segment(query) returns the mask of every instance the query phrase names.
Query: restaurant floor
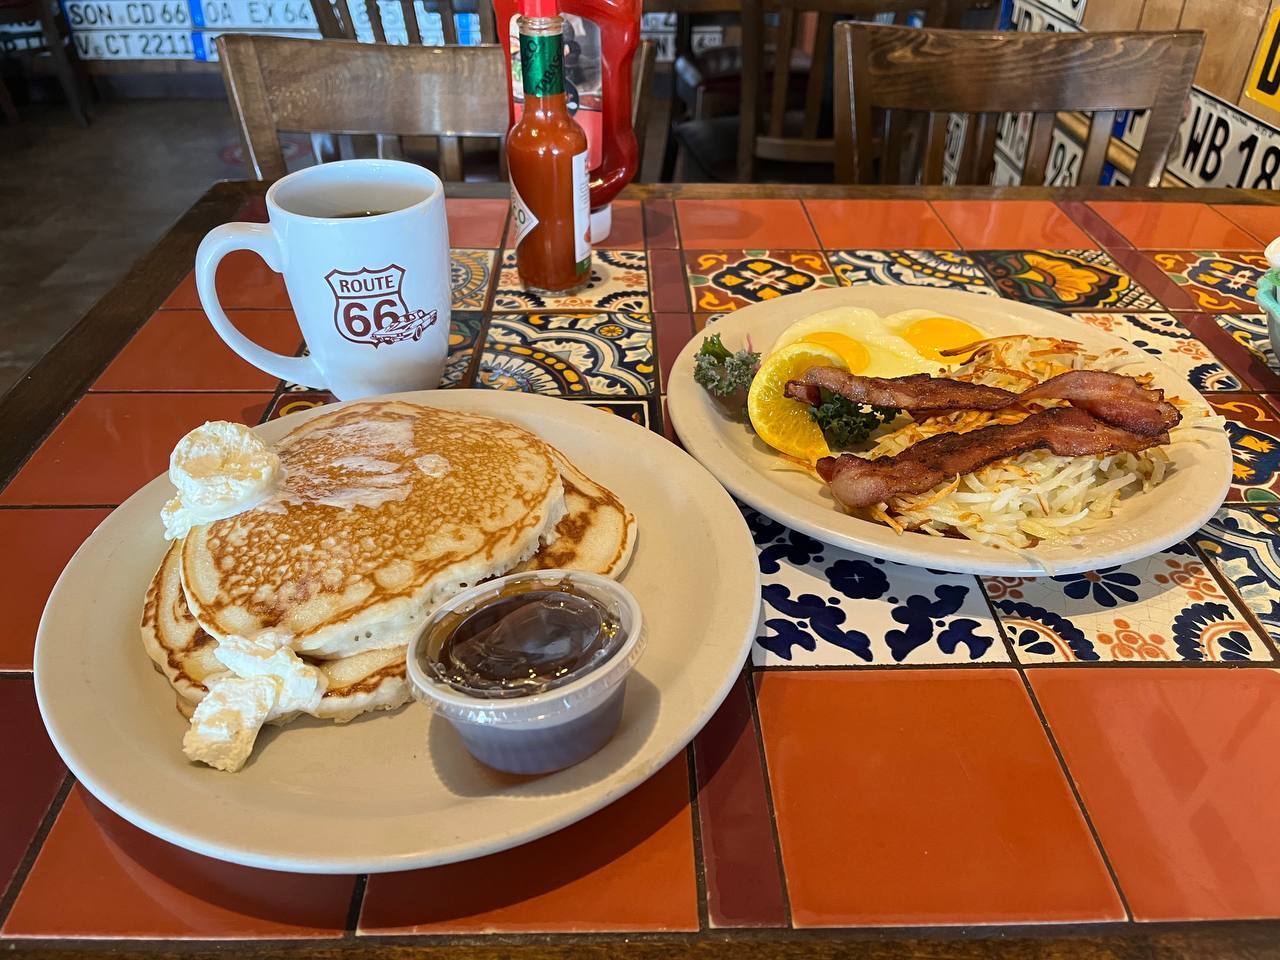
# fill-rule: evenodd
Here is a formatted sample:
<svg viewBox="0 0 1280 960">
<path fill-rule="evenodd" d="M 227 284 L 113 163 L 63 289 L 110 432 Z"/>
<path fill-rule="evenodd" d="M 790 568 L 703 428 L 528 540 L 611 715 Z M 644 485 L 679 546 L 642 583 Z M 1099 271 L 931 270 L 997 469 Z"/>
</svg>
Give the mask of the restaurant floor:
<svg viewBox="0 0 1280 960">
<path fill-rule="evenodd" d="M 0 395 L 5 391 L 76 322 L 216 179 L 244 177 L 226 102 L 206 100 L 97 102 L 89 128 L 76 126 L 63 104 L 25 105 L 20 127 L 0 127 Z"/>
</svg>

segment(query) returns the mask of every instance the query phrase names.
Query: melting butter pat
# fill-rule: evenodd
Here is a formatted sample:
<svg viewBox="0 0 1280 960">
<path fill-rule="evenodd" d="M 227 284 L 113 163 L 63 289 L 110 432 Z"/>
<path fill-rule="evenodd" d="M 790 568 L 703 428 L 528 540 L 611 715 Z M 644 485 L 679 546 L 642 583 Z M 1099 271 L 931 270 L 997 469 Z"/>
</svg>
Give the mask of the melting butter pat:
<svg viewBox="0 0 1280 960">
<path fill-rule="evenodd" d="M 225 421 L 213 421 L 191 431 L 175 447 L 170 458 L 169 476 L 178 494 L 166 503 L 161 514 L 167 540 L 184 537 L 192 527 L 231 517 L 263 502 L 277 488 L 281 470 L 279 457 L 269 445 L 244 425 Z"/>
</svg>

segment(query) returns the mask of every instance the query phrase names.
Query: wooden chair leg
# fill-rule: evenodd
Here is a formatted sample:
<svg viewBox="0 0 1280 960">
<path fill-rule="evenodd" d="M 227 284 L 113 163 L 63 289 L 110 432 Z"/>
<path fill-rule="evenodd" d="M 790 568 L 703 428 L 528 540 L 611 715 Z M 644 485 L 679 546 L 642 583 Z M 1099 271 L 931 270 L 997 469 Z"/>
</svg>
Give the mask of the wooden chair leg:
<svg viewBox="0 0 1280 960">
<path fill-rule="evenodd" d="M 41 22 L 45 43 L 48 48 L 56 74 L 75 116 L 82 126 L 89 126 L 86 91 L 73 60 L 78 60 L 70 36 L 63 33 L 57 21 L 57 17 L 48 1 L 41 4 Z"/>
<path fill-rule="evenodd" d="M 5 117 L 9 124 L 15 125 L 19 122 L 19 118 L 15 104 L 2 79 L 0 79 L 0 111 Z"/>
</svg>

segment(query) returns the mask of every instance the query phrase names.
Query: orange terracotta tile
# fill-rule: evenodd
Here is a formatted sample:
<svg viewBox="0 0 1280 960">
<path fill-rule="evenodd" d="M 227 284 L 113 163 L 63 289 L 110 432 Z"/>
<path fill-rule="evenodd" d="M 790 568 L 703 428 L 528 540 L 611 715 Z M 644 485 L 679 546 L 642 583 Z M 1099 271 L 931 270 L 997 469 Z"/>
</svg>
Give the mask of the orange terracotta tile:
<svg viewBox="0 0 1280 960">
<path fill-rule="evenodd" d="M 0 633 L 0 669 L 30 669 L 37 627 L 48 595 L 67 562 L 81 544 L 110 511 L 103 509 L 51 510 L 42 509 L 0 509 L 0 608 L 5 611 L 5 627 Z"/>
<path fill-rule="evenodd" d="M 959 245 L 927 202 L 920 200 L 808 200 L 804 202 L 823 248 L 828 249 L 850 248 L 861 249 L 952 249 Z"/>
<path fill-rule="evenodd" d="M 83 398 L 60 423 L 0 495 L 0 504 L 68 505 L 121 503 L 141 486 L 166 471 L 173 446 L 187 432 L 207 420 L 229 420 L 257 424 L 273 395 L 269 393 L 205 393 L 201 394 L 90 394 Z"/>
<path fill-rule="evenodd" d="M 726 247 L 753 249 L 759 247 L 811 249 L 817 248 L 818 242 L 801 202 L 797 200 L 735 200 L 676 200 L 676 206 L 681 240 L 685 250 L 714 249 Z"/>
<path fill-rule="evenodd" d="M 1256 245 L 1254 238 L 1207 204 L 1184 202 L 1136 202 L 1094 201 L 1088 205 L 1101 215 L 1139 249 L 1251 249 Z"/>
<path fill-rule="evenodd" d="M 1264 246 L 1280 235 L 1280 206 L 1235 204 L 1214 204 L 1213 209 L 1238 226 L 1249 232 L 1260 246 Z"/>
<path fill-rule="evenodd" d="M 1086 671 L 1029 670 L 1034 690 L 1058 742 L 1136 920 L 1222 919 L 1280 916 L 1280 754 L 1280 673 L 1267 669 L 1210 670 L 1137 668 L 1122 670 L 1091 669 Z"/>
<path fill-rule="evenodd" d="M 12 937 L 115 937 L 213 939 L 336 937 L 342 934 L 354 889 L 354 877 L 297 875 L 241 867 L 193 854 L 139 831 L 109 811 L 77 786 L 70 794 L 40 852 L 2 931 Z"/>
<path fill-rule="evenodd" d="M 1086 249 L 1097 247 L 1096 243 L 1051 201 L 962 201 L 933 201 L 932 206 L 959 243 L 966 249 Z"/>
<path fill-rule="evenodd" d="M 540 840 L 484 858 L 421 871 L 370 876 L 360 923 L 361 933 L 554 932 L 692 930 L 698 927 L 697 902 L 687 766 L 682 754 L 628 795 L 585 820 Z"/>
<path fill-rule="evenodd" d="M 282 277 L 270 269 L 257 254 L 247 251 L 237 251 L 228 255 L 220 264 L 215 281 L 220 300 L 224 308 L 277 309 L 290 309 L 290 303 Z M 200 309 L 200 303 L 193 274 L 189 274 L 162 305 L 162 309 Z"/>
<path fill-rule="evenodd" d="M 594 246 L 612 249 L 624 249 L 641 250 L 645 248 L 645 235 L 643 209 L 640 201 L 629 201 L 615 200 L 612 205 L 612 224 L 610 234 L 602 241 L 593 241 Z"/>
<path fill-rule="evenodd" d="M 6 772 L 5 788 L 0 794 L 0 886 L 7 886 L 26 851 L 67 773 L 46 734 L 37 706 L 32 680 L 9 679 L 0 685 L 0 728 L 5 732 L 0 741 L 0 768 Z"/>
<path fill-rule="evenodd" d="M 502 233 L 510 207 L 509 201 L 501 199 L 468 199 L 446 198 L 446 205 L 450 246 L 456 248 L 469 247 L 496 248 L 501 245 Z"/>
<path fill-rule="evenodd" d="M 236 355 L 219 336 L 202 311 L 164 310 L 154 315 L 116 357 L 93 386 L 92 390 L 275 390 L 278 379 L 259 370 Z M 292 356 L 303 341 L 293 311 L 232 311 L 228 316 L 238 329 L 256 343 L 272 351 Z"/>
<path fill-rule="evenodd" d="M 759 713 L 794 924 L 798 926 L 971 924 L 1087 921 L 1123 918 L 1123 908 L 1017 672 L 1001 669 L 954 671 L 940 669 L 901 673 L 812 671 L 756 674 Z"/>
</svg>

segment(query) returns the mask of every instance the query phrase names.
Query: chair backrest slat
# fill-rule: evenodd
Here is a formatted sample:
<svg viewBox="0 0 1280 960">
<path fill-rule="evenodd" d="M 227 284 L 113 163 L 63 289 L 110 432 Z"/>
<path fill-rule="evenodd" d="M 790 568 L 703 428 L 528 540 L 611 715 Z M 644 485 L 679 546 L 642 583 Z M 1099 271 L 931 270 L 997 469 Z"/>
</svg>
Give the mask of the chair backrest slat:
<svg viewBox="0 0 1280 960">
<path fill-rule="evenodd" d="M 504 137 L 509 126 L 503 48 L 495 45 L 436 47 L 365 44 L 343 40 L 313 40 L 225 33 L 216 39 L 222 70 L 250 167 L 259 179 L 274 180 L 286 173 L 278 131 L 437 137 Z M 449 147 L 441 142 L 442 164 L 451 164 L 448 179 L 456 179 Z"/>
<path fill-rule="evenodd" d="M 437 0 L 437 6 L 441 20 L 443 37 L 446 45 L 457 45 L 459 41 L 456 12 L 452 0 Z M 478 5 L 483 5 L 488 0 L 477 0 Z"/>
<path fill-rule="evenodd" d="M 374 41 L 378 43 L 386 43 L 387 39 L 379 5 L 377 0 L 365 0 L 365 7 Z"/>
<path fill-rule="evenodd" d="M 970 113 L 970 127 L 981 127 L 968 137 L 959 173 L 972 177 L 988 170 L 987 145 L 994 145 L 994 125 L 986 121 L 975 124 L 978 115 L 1035 112 L 1022 182 L 1043 183 L 1056 112 L 1080 111 L 1110 114 L 1118 110 L 1150 110 L 1146 136 L 1135 167 L 1133 182 L 1151 186 L 1159 182 L 1203 46 L 1204 35 L 1199 31 L 1065 34 L 914 29 L 850 22 L 835 27 L 836 134 L 837 179 L 846 182 L 872 182 L 877 178 L 868 122 L 872 110 Z M 1081 169 L 1096 176 L 1105 160 L 1106 143 L 1099 128 L 1086 145 L 1088 163 Z M 882 178 L 899 161 L 890 149 L 880 160 Z"/>
<path fill-rule="evenodd" d="M 1091 121 L 1079 172 L 1079 182 L 1087 184 L 1097 183 L 1101 175 L 1115 121 L 1116 111 L 1096 111 Z"/>
<path fill-rule="evenodd" d="M 414 4 L 414 0 L 400 0 L 400 5 L 406 29 L 408 44 L 417 46 L 423 42 Z"/>
</svg>

